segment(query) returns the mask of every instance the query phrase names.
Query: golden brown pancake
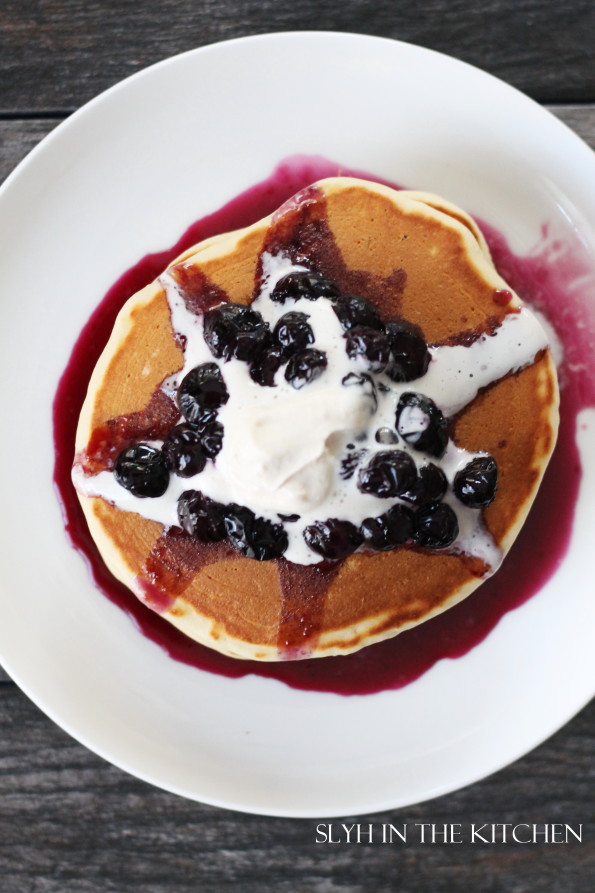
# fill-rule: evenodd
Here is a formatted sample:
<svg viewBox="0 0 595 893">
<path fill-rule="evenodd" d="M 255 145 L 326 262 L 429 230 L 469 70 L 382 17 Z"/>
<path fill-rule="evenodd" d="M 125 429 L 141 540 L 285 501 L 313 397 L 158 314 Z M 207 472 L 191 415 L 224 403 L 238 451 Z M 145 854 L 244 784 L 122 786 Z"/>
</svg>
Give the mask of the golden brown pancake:
<svg viewBox="0 0 595 893">
<path fill-rule="evenodd" d="M 131 511 L 121 511 L 105 499 L 79 495 L 92 534 L 108 567 L 118 579 L 187 635 L 230 656 L 263 660 L 348 653 L 420 623 L 467 597 L 482 581 L 486 570 L 481 561 L 445 550 L 433 551 L 408 545 L 386 552 L 357 552 L 342 561 L 304 568 L 281 559 L 263 562 L 243 557 L 224 544 L 201 544 L 176 528 L 168 529 Z M 467 214 L 434 194 L 394 191 L 379 185 L 347 178 L 334 178 L 316 184 L 271 216 L 246 229 L 208 240 L 183 254 L 170 268 L 177 282 L 200 301 L 222 299 L 245 304 L 252 301 L 261 253 L 274 235 L 290 230 L 299 214 L 310 228 L 304 239 L 313 253 L 316 269 L 373 302 L 386 320 L 396 317 L 418 324 L 430 345 L 471 343 L 483 332 L 490 333 L 522 304 L 494 269 L 484 238 Z M 176 339 L 164 290 L 158 281 L 139 292 L 124 307 L 92 377 L 77 432 L 77 468 L 89 476 L 112 465 L 117 450 L 150 431 L 157 438 L 176 422 L 176 413 L 160 394 L 161 383 L 183 366 L 183 352 Z M 540 350 L 521 371 L 509 373 L 483 391 L 449 423 L 456 446 L 492 455 L 498 464 L 498 488 L 495 500 L 482 512 L 485 527 L 503 554 L 507 552 L 525 520 L 556 442 L 558 397 L 556 373 L 549 349 Z"/>
</svg>

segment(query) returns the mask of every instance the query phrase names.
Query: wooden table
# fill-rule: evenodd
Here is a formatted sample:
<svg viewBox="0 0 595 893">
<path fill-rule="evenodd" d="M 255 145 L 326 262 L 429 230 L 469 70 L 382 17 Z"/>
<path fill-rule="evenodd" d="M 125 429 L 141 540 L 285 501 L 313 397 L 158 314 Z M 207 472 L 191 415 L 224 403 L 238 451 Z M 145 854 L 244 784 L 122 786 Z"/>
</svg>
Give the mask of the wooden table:
<svg viewBox="0 0 595 893">
<path fill-rule="evenodd" d="M 93 893 L 97 891 L 216 893 L 223 890 L 340 893 L 403 891 L 446 893 L 455 890 L 591 893 L 595 876 L 593 793 L 595 708 L 592 704 L 547 742 L 515 764 L 466 789 L 418 806 L 358 819 L 366 823 L 437 823 L 554 823 L 583 824 L 583 843 L 529 845 L 375 845 L 316 844 L 318 821 L 262 818 L 200 805 L 154 789 L 102 761 L 51 723 L 3 673 L 0 677 L 0 892 L 5 893 Z M 333 29 L 393 37 L 434 48 L 477 65 L 508 81 L 544 104 L 595 148 L 595 4 L 590 0 L 566 0 L 565 4 L 535 0 L 485 0 L 427 0 L 420 11 L 400 0 L 345 0 L 340 4 L 304 0 L 300 5 L 284 0 L 119 0 L 0 0 L 0 180 L 65 116 L 111 84 L 151 63 L 181 51 L 231 37 L 282 30 Z"/>
</svg>

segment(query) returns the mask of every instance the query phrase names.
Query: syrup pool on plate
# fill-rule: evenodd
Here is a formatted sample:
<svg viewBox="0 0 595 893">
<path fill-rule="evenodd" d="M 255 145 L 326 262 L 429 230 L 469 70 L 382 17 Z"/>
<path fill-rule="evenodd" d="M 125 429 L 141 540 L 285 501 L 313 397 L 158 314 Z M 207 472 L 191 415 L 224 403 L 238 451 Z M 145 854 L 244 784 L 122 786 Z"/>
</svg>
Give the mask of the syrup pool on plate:
<svg viewBox="0 0 595 893">
<path fill-rule="evenodd" d="M 569 542 L 582 470 L 575 438 L 578 414 L 584 409 L 595 406 L 595 322 L 578 284 L 594 275 L 580 249 L 549 238 L 545 226 L 539 248 L 527 257 L 514 256 L 501 233 L 480 222 L 499 272 L 515 291 L 548 321 L 563 345 L 563 358 L 559 373 L 561 388 L 561 419 L 557 446 L 532 510 L 518 538 L 499 571 L 459 605 L 417 627 L 351 655 L 275 663 L 263 663 L 230 659 L 187 638 L 119 583 L 106 568 L 89 533 L 71 479 L 75 434 L 90 375 L 109 337 L 117 314 L 128 298 L 157 277 L 176 256 L 202 239 L 249 225 L 271 213 L 289 197 L 318 179 L 341 174 L 377 181 L 376 177 L 318 158 L 293 157 L 282 162 L 271 176 L 188 228 L 176 244 L 163 252 L 147 255 L 120 277 L 93 313 L 75 345 L 57 391 L 53 407 L 55 454 L 54 478 L 71 544 L 84 556 L 95 583 L 104 594 L 131 616 L 141 632 L 164 648 L 173 659 L 231 678 L 251 674 L 275 678 L 295 688 L 350 694 L 364 694 L 404 686 L 420 676 L 442 658 L 458 658 L 480 643 L 503 615 L 535 595 L 561 564 Z"/>
</svg>

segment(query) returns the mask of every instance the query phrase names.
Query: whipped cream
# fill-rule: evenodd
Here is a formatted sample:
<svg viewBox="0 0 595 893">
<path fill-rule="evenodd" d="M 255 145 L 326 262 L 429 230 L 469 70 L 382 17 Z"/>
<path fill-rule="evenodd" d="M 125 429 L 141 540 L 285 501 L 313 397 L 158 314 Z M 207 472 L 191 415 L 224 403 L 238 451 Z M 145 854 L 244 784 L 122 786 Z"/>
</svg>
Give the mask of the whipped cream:
<svg viewBox="0 0 595 893">
<path fill-rule="evenodd" d="M 304 312 L 316 338 L 311 346 L 326 353 L 328 364 L 321 376 L 298 390 L 285 380 L 283 367 L 275 374 L 275 387 L 263 387 L 251 380 L 248 364 L 234 358 L 218 362 L 230 398 L 217 415 L 225 430 L 221 452 L 196 476 L 185 479 L 172 474 L 166 492 L 158 498 L 139 499 L 120 486 L 110 471 L 87 477 L 76 466 L 72 475 L 78 491 L 87 496 L 99 496 L 125 511 L 131 511 L 169 527 L 178 525 L 177 500 L 184 491 L 196 489 L 218 502 L 245 505 L 257 515 L 278 524 L 281 516 L 299 516 L 298 520 L 284 522 L 289 542 L 284 558 L 306 566 L 323 560 L 306 545 L 302 532 L 310 524 L 332 518 L 347 520 L 359 527 L 364 519 L 380 515 L 402 500 L 363 493 L 357 488 L 357 470 L 350 476 L 341 473 L 341 461 L 349 453 L 359 452 L 362 465 L 387 446 L 374 437 L 379 428 L 395 429 L 396 406 L 402 393 L 413 392 L 429 397 L 448 418 L 472 402 L 481 389 L 532 363 L 539 351 L 548 346 L 547 336 L 537 319 L 524 307 L 508 313 L 493 333 L 481 335 L 471 346 L 430 346 L 431 361 L 424 377 L 397 385 L 384 374 L 372 375 L 377 385 L 375 392 L 356 384 L 342 384 L 349 374 L 367 372 L 364 360 L 348 358 L 344 332 L 329 300 L 292 300 L 280 305 L 269 298 L 274 285 L 287 273 L 305 269 L 281 254 L 263 256 L 263 282 L 261 292 L 252 305 L 272 327 L 288 310 Z M 168 270 L 159 278 L 169 304 L 173 329 L 184 342 L 184 367 L 167 381 L 164 387 L 174 392 L 188 371 L 201 364 L 215 361 L 203 337 L 203 317 L 189 312 L 175 277 Z M 482 512 L 464 506 L 449 489 L 443 500 L 455 510 L 460 534 L 448 550 L 478 557 L 493 572 L 501 562 L 501 552 L 483 525 Z M 449 441 L 444 455 L 438 460 L 424 455 L 399 438 L 398 449 L 408 451 L 418 468 L 429 460 L 441 467 L 451 486 L 457 472 L 482 453 L 470 453 Z M 412 413 L 406 424 L 421 431 L 424 421 Z"/>
</svg>

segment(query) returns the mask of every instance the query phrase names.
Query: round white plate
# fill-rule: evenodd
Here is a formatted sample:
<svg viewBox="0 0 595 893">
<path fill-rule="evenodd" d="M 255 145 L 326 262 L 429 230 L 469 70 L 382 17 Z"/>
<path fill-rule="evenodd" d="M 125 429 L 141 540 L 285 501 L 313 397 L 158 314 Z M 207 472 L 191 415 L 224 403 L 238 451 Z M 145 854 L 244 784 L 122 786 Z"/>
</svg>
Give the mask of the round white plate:
<svg viewBox="0 0 595 893">
<path fill-rule="evenodd" d="M 269 175 L 280 160 L 296 153 L 319 155 L 412 187 L 440 192 L 505 232 L 516 250 L 527 251 L 538 239 L 543 222 L 580 239 L 588 252 L 595 243 L 595 159 L 589 149 L 549 114 L 502 82 L 457 61 L 417 47 L 383 39 L 332 33 L 287 33 L 231 41 L 182 55 L 147 69 L 104 93 L 58 127 L 19 167 L 0 190 L 1 369 L 3 434 L 0 459 L 2 469 L 0 659 L 25 692 L 54 720 L 91 749 L 135 775 L 190 798 L 244 811 L 283 816 L 333 816 L 370 812 L 418 802 L 475 781 L 522 755 L 556 730 L 591 698 L 595 676 L 594 603 L 590 586 L 595 496 L 592 427 L 582 434 L 588 457 L 571 547 L 558 573 L 537 596 L 504 618 L 486 640 L 460 660 L 443 661 L 407 688 L 368 696 L 345 697 L 299 691 L 263 678 L 226 679 L 177 663 L 137 632 L 129 618 L 91 586 L 82 558 L 68 546 L 52 484 L 53 461 L 51 407 L 56 386 L 80 330 L 110 285 L 142 255 L 171 246 L 190 223 Z"/>
</svg>

